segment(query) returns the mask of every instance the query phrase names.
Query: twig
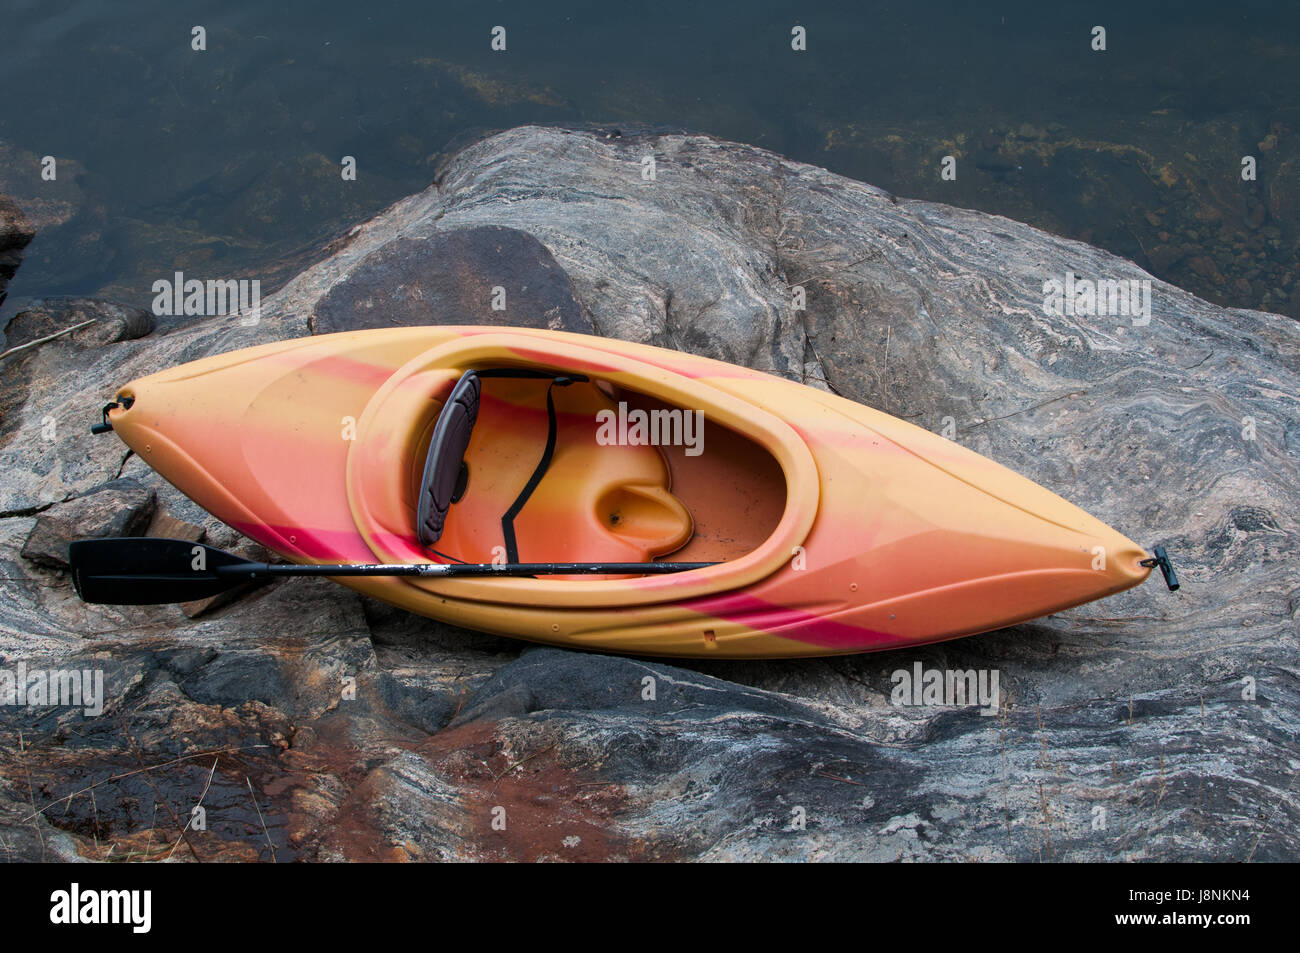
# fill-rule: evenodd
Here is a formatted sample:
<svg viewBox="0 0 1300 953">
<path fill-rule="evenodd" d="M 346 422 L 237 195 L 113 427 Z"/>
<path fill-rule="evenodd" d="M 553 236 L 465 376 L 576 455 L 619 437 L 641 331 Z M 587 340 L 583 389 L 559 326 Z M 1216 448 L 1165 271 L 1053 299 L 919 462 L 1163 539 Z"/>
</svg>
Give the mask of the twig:
<svg viewBox="0 0 1300 953">
<path fill-rule="evenodd" d="M 32 819 L 61 803 L 108 783 L 121 780 L 143 773 L 168 767 L 191 760 L 209 756 L 270 747 L 264 743 L 255 745 L 241 746 L 199 752 L 179 757 L 169 761 L 113 775 L 50 802 L 40 809 L 35 809 L 33 804 L 34 813 L 22 819 L 25 821 Z"/>
<path fill-rule="evenodd" d="M 19 750 L 23 757 L 29 795 L 29 803 L 35 812 L 34 793 L 31 780 L 31 771 L 26 747 L 21 729 L 18 732 Z M 35 813 L 31 816 L 41 847 L 41 862 L 44 863 L 46 859 L 46 847 L 43 834 Z"/>
<path fill-rule="evenodd" d="M 804 376 L 808 379 L 819 381 L 826 384 L 830 391 L 838 396 L 844 396 L 842 392 L 835 386 L 833 382 L 822 376 L 814 374 L 809 374 Z"/>
<path fill-rule="evenodd" d="M 54 333 L 8 349 L 0 353 L 0 359 L 53 340 L 96 322 L 99 319 L 90 319 Z"/>
<path fill-rule="evenodd" d="M 987 418 L 971 425 L 966 428 L 966 432 L 995 421 L 1004 420 L 1070 397 L 1081 396 L 1089 392 L 1086 388 L 1073 391 L 1050 398 L 1008 414 L 996 417 Z"/>
<path fill-rule="evenodd" d="M 831 271 L 817 274 L 788 283 L 792 285 L 806 285 L 814 281 L 824 281 L 870 260 L 881 254 L 880 249 L 873 249 L 869 254 L 854 260 Z"/>
<path fill-rule="evenodd" d="M 800 320 L 805 342 L 813 354 L 814 358 L 818 365 L 825 369 L 825 365 L 817 350 L 807 323 L 806 312 L 800 312 Z M 825 376 L 810 375 L 801 367 L 802 383 L 806 384 L 809 377 L 822 382 L 834 393 L 839 396 L 843 396 L 833 384 Z"/>
<path fill-rule="evenodd" d="M 1041 810 L 1043 819 L 1045 838 L 1045 855 L 1049 862 L 1052 858 L 1052 852 L 1050 818 L 1050 808 L 1046 798 L 1043 783 L 1039 780 L 1038 784 Z"/>
<path fill-rule="evenodd" d="M 220 757 L 215 759 L 204 789 L 195 807 L 201 807 L 204 799 L 210 787 Z M 193 820 L 194 816 L 194 809 L 191 809 L 190 816 L 181 835 L 173 845 L 167 856 L 169 860 L 176 850 Z"/>
<path fill-rule="evenodd" d="M 862 782 L 854 781 L 854 780 L 831 774 L 823 771 L 817 772 L 818 776 L 857 786 L 870 786 Z"/>
<path fill-rule="evenodd" d="M 1293 773 L 1289 784 L 1287 790 L 1279 800 L 1260 832 L 1246 859 L 1247 864 L 1251 861 L 1264 835 L 1267 831 L 1283 802 L 1289 798 L 1290 792 L 1295 782 L 1295 774 Z"/>
<path fill-rule="evenodd" d="M 510 765 L 494 778 L 493 791 L 501 780 L 506 776 L 525 763 L 558 747 L 559 741 L 549 746 L 531 754 Z"/>
<path fill-rule="evenodd" d="M 890 347 L 892 340 L 892 317 L 888 326 L 886 348 L 885 347 L 883 370 L 880 376 L 880 384 L 884 401 L 884 409 L 887 414 L 889 410 L 888 364 L 890 353 Z"/>
<path fill-rule="evenodd" d="M 257 801 L 250 780 L 246 774 L 246 783 L 250 791 L 250 795 L 258 814 L 259 819 L 271 853 L 271 858 L 273 863 L 277 863 L 277 860 L 275 847 L 269 836 L 269 832 L 266 826 L 265 821 Z"/>
<path fill-rule="evenodd" d="M 202 859 L 198 854 L 187 833 L 188 823 L 182 825 L 178 816 L 167 799 L 161 794 L 150 773 L 146 772 L 144 776 L 145 781 L 153 791 L 157 801 L 161 801 L 171 818 L 174 825 L 180 832 L 180 836 L 184 841 L 195 861 L 202 864 Z M 122 729 L 131 751 L 135 756 L 142 769 L 145 767 L 142 753 L 130 732 L 124 716 Z"/>
<path fill-rule="evenodd" d="M 95 847 L 97 852 L 100 849 L 99 836 L 100 827 L 97 808 L 97 801 L 92 790 L 89 794 L 92 806 L 93 826 L 92 830 Z"/>
</svg>

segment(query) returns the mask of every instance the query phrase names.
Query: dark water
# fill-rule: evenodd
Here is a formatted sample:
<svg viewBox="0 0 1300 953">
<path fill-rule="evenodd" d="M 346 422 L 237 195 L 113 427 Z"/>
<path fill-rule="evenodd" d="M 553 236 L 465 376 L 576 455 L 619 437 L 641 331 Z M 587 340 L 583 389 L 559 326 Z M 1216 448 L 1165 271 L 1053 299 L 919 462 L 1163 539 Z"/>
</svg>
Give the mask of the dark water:
<svg viewBox="0 0 1300 953">
<path fill-rule="evenodd" d="M 431 181 L 440 158 L 482 132 L 523 122 L 641 124 L 701 131 L 753 143 L 912 196 L 998 212 L 1109 248 L 1214 301 L 1300 315 L 1300 5 L 1293 3 L 743 3 L 466 3 L 216 2 L 11 0 L 3 16 L 0 79 L 0 190 L 14 196 L 40 229 L 3 308 L 10 315 L 26 296 L 93 293 L 147 306 L 152 282 L 178 269 L 208 277 L 284 278 L 322 242 Z M 39 160 L 49 154 L 59 159 L 57 181 L 42 182 Z M 345 154 L 357 157 L 358 180 L 343 182 L 338 165 Z M 939 161 L 958 155 L 958 181 L 940 181 Z M 789 49 L 794 24 L 808 29 L 807 53 Z M 490 50 L 490 30 L 505 25 L 508 51 Z M 1241 181 L 1243 155 L 1256 156 L 1258 179 Z M 1107 30 L 1106 52 L 1089 49 L 1094 24 Z M 191 50 L 191 27 L 206 27 L 207 51 Z"/>
</svg>

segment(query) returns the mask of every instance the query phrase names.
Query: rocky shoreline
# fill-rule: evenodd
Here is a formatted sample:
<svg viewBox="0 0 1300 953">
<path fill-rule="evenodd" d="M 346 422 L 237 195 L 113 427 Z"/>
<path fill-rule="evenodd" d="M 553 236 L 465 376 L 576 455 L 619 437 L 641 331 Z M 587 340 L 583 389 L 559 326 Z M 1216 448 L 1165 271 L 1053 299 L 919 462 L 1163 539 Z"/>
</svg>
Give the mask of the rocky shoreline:
<svg viewBox="0 0 1300 953">
<path fill-rule="evenodd" d="M 1289 318 L 1211 305 L 1101 250 L 995 216 L 907 199 L 755 148 L 698 136 L 597 133 L 525 125 L 469 146 L 442 167 L 436 184 L 359 226 L 269 298 L 255 326 L 228 317 L 159 327 L 131 308 L 57 298 L 17 315 L 5 333 L 29 343 L 83 319 L 94 324 L 4 358 L 0 381 L 0 669 L 103 671 L 105 711 L 0 705 L 0 855 L 8 859 L 392 859 L 1279 860 L 1296 858 L 1300 643 L 1300 332 Z M 1156 583 L 1024 626 L 912 651 L 818 661 L 677 664 L 536 648 L 408 616 L 320 580 L 262 587 L 220 606 L 120 608 L 82 606 L 61 567 L 67 539 L 134 528 L 248 548 L 111 439 L 87 430 L 119 383 L 161 367 L 267 341 L 374 324 L 495 323 L 562 328 L 685 349 L 833 389 L 955 439 L 1057 491 L 1144 544 L 1166 543 L 1185 582 L 1176 596 Z M 999 672 L 1004 702 L 993 717 L 977 709 L 893 705 L 893 672 L 922 667 Z M 1069 275 L 1092 281 L 1149 282 L 1150 317 L 1044 309 L 1044 282 Z M 181 831 L 201 796 L 207 829 Z M 486 290 L 506 287 L 508 310 L 492 312 Z"/>
</svg>

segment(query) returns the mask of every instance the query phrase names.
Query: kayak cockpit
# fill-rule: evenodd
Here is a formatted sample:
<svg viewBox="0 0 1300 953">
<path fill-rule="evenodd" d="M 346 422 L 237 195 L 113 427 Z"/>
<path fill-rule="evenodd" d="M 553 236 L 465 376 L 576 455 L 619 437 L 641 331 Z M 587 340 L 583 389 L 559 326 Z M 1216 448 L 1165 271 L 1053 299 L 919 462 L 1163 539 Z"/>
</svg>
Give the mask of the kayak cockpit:
<svg viewBox="0 0 1300 953">
<path fill-rule="evenodd" d="M 593 347 L 582 336 L 463 328 L 456 334 L 413 355 L 376 388 L 356 422 L 355 438 L 346 444 L 346 497 L 354 528 L 376 562 L 421 563 L 437 560 L 501 564 L 509 561 L 502 519 L 510 511 L 519 563 L 691 562 L 691 571 L 624 576 L 407 579 L 402 583 L 444 599 L 462 599 L 484 604 L 543 607 L 652 605 L 735 590 L 782 571 L 805 540 L 817 516 L 820 494 L 817 466 L 801 434 L 760 403 L 776 380 L 740 368 L 714 377 L 721 365 L 699 358 L 685 358 L 683 368 L 652 362 L 655 350 L 625 354 Z M 469 369 L 479 377 L 479 407 L 460 461 L 438 462 L 433 469 L 458 498 L 447 505 L 441 533 L 431 548 L 419 539 L 420 507 L 429 452 L 443 407 Z M 549 460 L 532 492 L 524 496 L 549 443 L 548 394 L 555 413 L 555 443 Z M 658 420 L 659 444 L 645 430 Z"/>
<path fill-rule="evenodd" d="M 748 437 L 710 419 L 702 409 L 677 406 L 597 377 L 525 368 L 490 368 L 464 371 L 440 396 L 438 412 L 422 422 L 411 449 L 428 448 L 409 461 L 416 534 L 431 556 L 463 562 L 645 562 L 666 557 L 683 562 L 722 562 L 738 558 L 758 548 L 776 529 L 786 508 L 786 478 L 774 457 Z"/>
</svg>

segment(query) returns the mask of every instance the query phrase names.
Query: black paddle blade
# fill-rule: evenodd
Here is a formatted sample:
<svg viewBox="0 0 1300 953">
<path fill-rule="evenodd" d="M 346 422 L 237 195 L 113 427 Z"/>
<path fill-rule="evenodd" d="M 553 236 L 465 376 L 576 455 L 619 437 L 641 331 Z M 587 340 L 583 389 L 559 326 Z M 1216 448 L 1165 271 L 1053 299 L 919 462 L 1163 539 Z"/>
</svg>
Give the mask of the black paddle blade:
<svg viewBox="0 0 1300 953">
<path fill-rule="evenodd" d="M 239 565 L 247 561 L 223 551 L 189 541 L 157 538 L 106 538 L 74 541 L 69 546 L 69 560 L 75 591 L 87 603 L 119 605 L 141 605 L 178 603 L 207 598 L 229 590 L 245 582 L 246 578 L 239 575 L 217 575 L 219 567 Z"/>
</svg>

